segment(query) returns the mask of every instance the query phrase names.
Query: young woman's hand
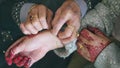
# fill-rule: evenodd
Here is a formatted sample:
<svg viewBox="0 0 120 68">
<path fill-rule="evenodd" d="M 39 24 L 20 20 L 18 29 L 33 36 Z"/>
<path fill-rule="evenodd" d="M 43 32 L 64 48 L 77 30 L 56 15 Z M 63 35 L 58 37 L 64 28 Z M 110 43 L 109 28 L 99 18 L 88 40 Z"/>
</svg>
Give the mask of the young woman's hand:
<svg viewBox="0 0 120 68">
<path fill-rule="evenodd" d="M 15 42 L 16 43 L 12 44 L 6 52 L 5 55 L 6 60 L 9 66 L 10 65 L 13 63 L 15 63 L 17 66 L 22 67 L 22 66 L 26 67 L 30 67 L 31 65 L 39 60 L 44 57 L 47 52 L 54 49 L 58 48 L 63 47 L 62 43 L 61 42 L 58 38 L 48 31 L 43 31 L 45 32 L 41 32 L 36 35 L 27 36 L 23 37 Z"/>
</svg>

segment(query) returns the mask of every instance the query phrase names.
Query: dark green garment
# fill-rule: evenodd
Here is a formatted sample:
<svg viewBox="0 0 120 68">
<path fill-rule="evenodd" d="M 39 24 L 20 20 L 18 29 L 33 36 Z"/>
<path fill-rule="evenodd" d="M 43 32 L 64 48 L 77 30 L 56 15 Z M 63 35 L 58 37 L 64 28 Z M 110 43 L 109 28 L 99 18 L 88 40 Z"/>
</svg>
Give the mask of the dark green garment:
<svg viewBox="0 0 120 68">
<path fill-rule="evenodd" d="M 87 65 L 91 63 L 88 61 L 76 52 L 74 52 L 74 53 L 69 64 L 67 68 L 85 68 L 86 64 Z"/>
</svg>

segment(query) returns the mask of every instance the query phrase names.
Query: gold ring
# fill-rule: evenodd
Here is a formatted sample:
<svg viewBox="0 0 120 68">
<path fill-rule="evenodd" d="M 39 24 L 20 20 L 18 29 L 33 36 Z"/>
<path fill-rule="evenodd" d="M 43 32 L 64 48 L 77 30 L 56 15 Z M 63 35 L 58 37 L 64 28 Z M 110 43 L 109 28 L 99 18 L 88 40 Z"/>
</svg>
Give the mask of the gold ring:
<svg viewBox="0 0 120 68">
<path fill-rule="evenodd" d="M 76 37 L 79 37 L 79 33 L 77 31 L 76 33 Z"/>
<path fill-rule="evenodd" d="M 30 19 L 37 18 L 37 16 L 35 15 L 30 15 L 29 17 Z"/>
<path fill-rule="evenodd" d="M 84 47 L 83 46 L 82 44 L 79 44 L 79 47 L 80 49 Z"/>
<path fill-rule="evenodd" d="M 29 19 L 30 17 L 30 21 L 31 20 L 35 17 L 31 15 L 30 15 Z"/>
</svg>

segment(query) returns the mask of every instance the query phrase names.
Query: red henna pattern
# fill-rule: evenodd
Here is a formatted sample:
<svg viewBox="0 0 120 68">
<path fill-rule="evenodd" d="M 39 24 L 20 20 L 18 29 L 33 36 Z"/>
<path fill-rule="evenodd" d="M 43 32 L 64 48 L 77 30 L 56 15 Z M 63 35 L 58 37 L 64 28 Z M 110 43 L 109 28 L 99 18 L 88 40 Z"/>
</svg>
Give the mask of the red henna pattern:
<svg viewBox="0 0 120 68">
<path fill-rule="evenodd" d="M 92 27 L 89 26 L 88 29 L 89 30 L 94 33 L 97 33 L 105 36 L 103 32 L 101 32 L 98 28 Z"/>
<path fill-rule="evenodd" d="M 11 64 L 12 66 L 12 60 L 10 58 L 6 57 L 7 64 L 10 66 Z"/>
<path fill-rule="evenodd" d="M 89 45 L 84 45 L 88 47 L 87 48 L 89 52 L 91 57 L 90 56 L 90 61 L 93 62 L 94 62 L 96 58 L 99 54 L 105 47 L 106 45 L 95 46 Z"/>
<path fill-rule="evenodd" d="M 83 47 L 86 47 L 90 55 L 90 58 L 88 55 L 87 58 L 85 56 L 86 59 L 92 62 L 94 62 L 95 61 L 97 57 L 101 52 L 110 42 L 108 39 L 108 42 L 104 43 L 101 43 L 95 46 L 91 45 L 88 44 L 90 43 L 86 44 L 85 43 L 81 45 L 83 45 Z M 91 36 L 90 38 L 88 32 L 86 29 L 83 29 L 80 34 L 83 36 L 85 36 L 83 37 L 91 40 L 92 40 Z M 105 36 L 99 29 L 95 28 L 90 28 L 90 31 L 94 31 L 93 32 L 101 34 Z M 77 51 L 78 51 L 78 53 L 84 57 L 81 52 L 80 46 L 77 47 L 79 47 Z M 83 43 L 83 42 L 80 37 L 78 37 L 78 41 L 76 42 L 82 43 Z M 79 45 L 79 44 L 78 43 L 78 45 Z"/>
<path fill-rule="evenodd" d="M 6 56 L 6 60 L 8 64 L 8 65 L 12 65 L 12 59 L 14 56 L 13 52 L 14 51 L 10 50 L 7 57 Z"/>
<path fill-rule="evenodd" d="M 13 60 L 14 63 L 18 63 L 22 58 L 22 56 L 21 55 L 17 55 Z"/>
<path fill-rule="evenodd" d="M 25 68 L 29 68 L 31 62 L 31 58 L 27 58 L 29 59 L 27 61 L 24 65 Z"/>
<path fill-rule="evenodd" d="M 20 68 L 21 67 L 27 62 L 28 58 L 27 57 L 23 57 L 23 59 L 17 64 Z"/>
<path fill-rule="evenodd" d="M 85 58 L 88 60 L 92 62 L 94 62 L 95 61 L 97 57 L 101 52 L 110 42 L 105 43 L 107 44 L 100 43 L 103 45 L 95 46 L 86 44 L 82 46 L 85 47 L 86 47 L 90 55 L 90 56 L 91 57 L 87 56 L 89 58 Z M 77 48 L 78 53 L 84 57 L 81 53 L 81 50 L 78 45 L 78 50 Z"/>
<path fill-rule="evenodd" d="M 94 39 L 90 36 L 89 35 L 88 31 L 85 29 L 84 29 L 80 32 L 80 36 L 81 35 L 87 39 L 90 40 L 94 41 Z"/>
<path fill-rule="evenodd" d="M 14 57 L 14 54 L 12 50 L 10 50 L 8 57 L 11 59 Z"/>
</svg>

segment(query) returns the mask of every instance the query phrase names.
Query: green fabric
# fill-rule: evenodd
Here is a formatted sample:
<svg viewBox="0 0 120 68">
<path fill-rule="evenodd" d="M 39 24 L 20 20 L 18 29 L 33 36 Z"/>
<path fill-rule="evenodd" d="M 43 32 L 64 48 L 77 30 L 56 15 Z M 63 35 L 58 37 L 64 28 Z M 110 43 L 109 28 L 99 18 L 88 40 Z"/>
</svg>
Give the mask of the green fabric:
<svg viewBox="0 0 120 68">
<path fill-rule="evenodd" d="M 91 63 L 85 59 L 76 52 L 75 52 L 72 57 L 70 62 L 67 68 L 83 68 L 87 65 Z"/>
</svg>

